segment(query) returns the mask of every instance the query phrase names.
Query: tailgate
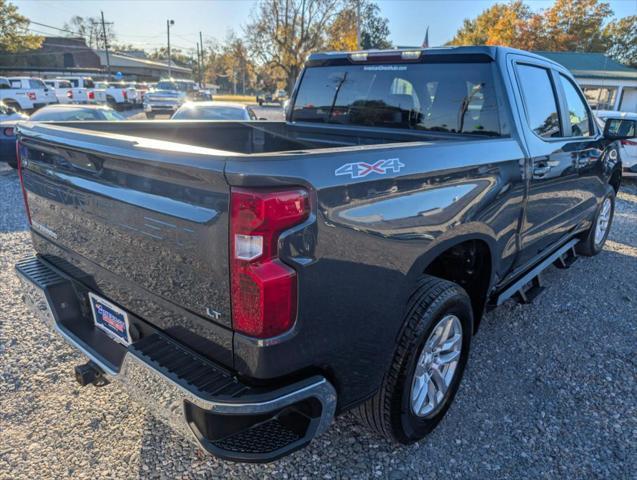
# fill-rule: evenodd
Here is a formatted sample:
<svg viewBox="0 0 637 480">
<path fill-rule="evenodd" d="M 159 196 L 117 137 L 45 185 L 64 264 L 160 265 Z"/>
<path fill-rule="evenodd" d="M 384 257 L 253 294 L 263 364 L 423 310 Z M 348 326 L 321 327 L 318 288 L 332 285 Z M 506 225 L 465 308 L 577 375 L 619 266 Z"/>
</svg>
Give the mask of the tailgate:
<svg viewBox="0 0 637 480">
<path fill-rule="evenodd" d="M 39 253 L 63 257 L 91 274 L 92 287 L 123 307 L 161 328 L 184 328 L 206 337 L 206 324 L 214 323 L 230 328 L 230 312 L 228 275 L 228 227 L 227 214 L 229 189 L 223 174 L 225 159 L 196 147 L 121 135 L 110 135 L 56 125 L 25 124 L 20 128 L 21 152 L 27 159 L 23 175 L 32 222 L 34 242 Z M 178 322 L 171 316 L 170 310 L 199 319 L 191 323 Z"/>
</svg>

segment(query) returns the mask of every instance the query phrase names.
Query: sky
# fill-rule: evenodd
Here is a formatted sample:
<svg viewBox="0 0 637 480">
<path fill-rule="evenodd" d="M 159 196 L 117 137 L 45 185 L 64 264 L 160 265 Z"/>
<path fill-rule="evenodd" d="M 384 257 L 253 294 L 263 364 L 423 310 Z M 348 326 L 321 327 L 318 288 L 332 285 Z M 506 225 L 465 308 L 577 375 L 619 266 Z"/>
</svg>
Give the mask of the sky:
<svg viewBox="0 0 637 480">
<path fill-rule="evenodd" d="M 241 32 L 248 21 L 256 3 L 254 0 L 10 0 L 18 7 L 20 12 L 36 22 L 60 28 L 74 15 L 99 17 L 100 11 L 104 11 L 105 21 L 113 22 L 118 43 L 132 44 L 150 50 L 166 45 L 166 19 L 172 19 L 175 23 L 171 30 L 171 45 L 183 49 L 194 49 L 201 30 L 205 41 L 213 38 L 222 41 L 230 31 Z M 378 0 L 381 12 L 389 20 L 390 38 L 395 45 L 414 46 L 421 45 L 428 25 L 430 46 L 441 45 L 450 40 L 465 18 L 472 18 L 496 2 L 484 0 Z M 617 18 L 637 14 L 637 0 L 608 0 Z M 535 10 L 551 7 L 553 0 L 525 0 Z M 31 25 L 39 34 L 64 35 L 64 33 L 46 27 Z"/>
</svg>

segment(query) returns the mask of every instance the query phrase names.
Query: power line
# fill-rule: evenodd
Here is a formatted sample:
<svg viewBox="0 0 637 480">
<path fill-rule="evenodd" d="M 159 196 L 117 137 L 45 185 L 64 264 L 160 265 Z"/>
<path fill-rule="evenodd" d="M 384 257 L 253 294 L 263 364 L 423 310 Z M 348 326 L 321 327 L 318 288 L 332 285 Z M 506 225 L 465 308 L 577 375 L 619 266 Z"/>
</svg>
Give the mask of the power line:
<svg viewBox="0 0 637 480">
<path fill-rule="evenodd" d="M 62 28 L 57 27 L 37 22 L 31 20 L 30 23 L 33 24 L 44 27 L 64 32 L 71 33 L 75 35 L 82 36 L 79 32 L 76 32 L 68 29 Z"/>
</svg>

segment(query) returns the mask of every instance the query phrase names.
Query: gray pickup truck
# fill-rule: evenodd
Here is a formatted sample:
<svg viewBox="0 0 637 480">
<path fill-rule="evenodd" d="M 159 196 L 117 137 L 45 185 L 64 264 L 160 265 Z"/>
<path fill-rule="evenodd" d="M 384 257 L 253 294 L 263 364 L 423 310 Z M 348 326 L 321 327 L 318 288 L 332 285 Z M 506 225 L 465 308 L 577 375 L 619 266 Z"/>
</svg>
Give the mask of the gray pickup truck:
<svg viewBox="0 0 637 480">
<path fill-rule="evenodd" d="M 609 120 L 602 135 L 573 77 L 563 67 L 535 54 L 495 46 L 314 54 L 308 60 L 294 90 L 285 122 L 218 121 L 26 123 L 19 126 L 19 171 L 36 254 L 16 265 L 26 302 L 61 336 L 90 360 L 76 367 L 75 376 L 82 385 L 119 381 L 156 414 L 212 454 L 235 461 L 268 462 L 300 448 L 327 429 L 334 416 L 355 407 L 361 419 L 390 440 L 406 444 L 421 439 L 441 421 L 459 386 L 472 339 L 485 312 L 510 298 L 529 303 L 541 290 L 540 273 L 550 265 L 567 268 L 578 254 L 589 256 L 601 251 L 611 225 L 622 169 L 616 153 L 618 140 L 635 134 L 633 121 Z"/>
</svg>

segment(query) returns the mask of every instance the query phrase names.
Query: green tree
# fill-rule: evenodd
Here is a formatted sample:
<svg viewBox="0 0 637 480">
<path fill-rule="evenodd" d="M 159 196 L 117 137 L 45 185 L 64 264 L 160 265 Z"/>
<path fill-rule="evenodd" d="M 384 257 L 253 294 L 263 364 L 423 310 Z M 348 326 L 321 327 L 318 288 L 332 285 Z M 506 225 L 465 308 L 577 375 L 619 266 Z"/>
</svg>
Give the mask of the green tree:
<svg viewBox="0 0 637 480">
<path fill-rule="evenodd" d="M 610 22 L 603 31 L 609 46 L 607 53 L 616 60 L 631 66 L 637 67 L 637 15 L 634 15 Z"/>
<path fill-rule="evenodd" d="M 30 22 L 28 18 L 18 13 L 17 7 L 5 0 L 0 0 L 0 51 L 7 53 L 16 53 L 39 48 L 42 42 L 42 37 L 35 35 L 29 34 L 28 30 Z"/>
</svg>

